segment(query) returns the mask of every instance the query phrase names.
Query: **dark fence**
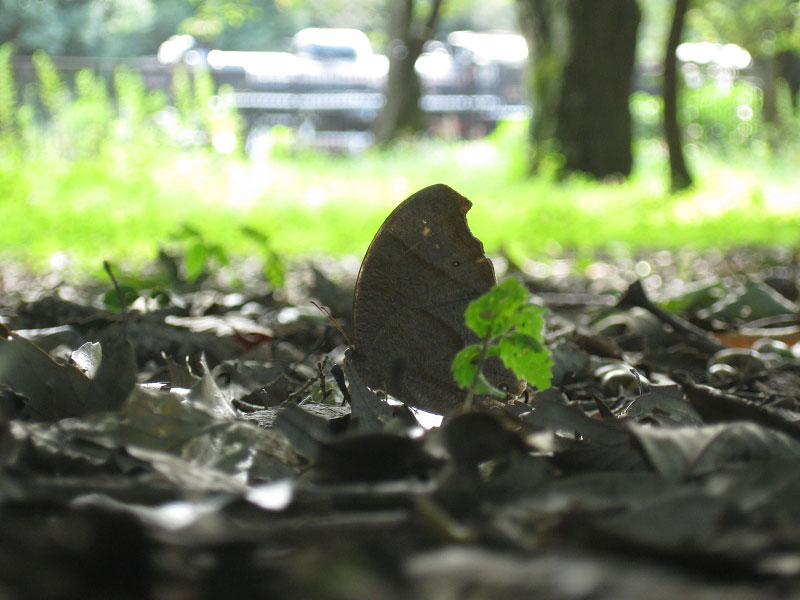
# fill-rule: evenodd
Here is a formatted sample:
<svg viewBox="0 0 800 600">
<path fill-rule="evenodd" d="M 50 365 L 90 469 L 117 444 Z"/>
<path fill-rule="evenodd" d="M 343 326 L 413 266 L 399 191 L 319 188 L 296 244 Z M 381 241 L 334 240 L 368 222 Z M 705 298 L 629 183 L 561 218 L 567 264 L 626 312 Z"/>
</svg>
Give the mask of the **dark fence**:
<svg viewBox="0 0 800 600">
<path fill-rule="evenodd" d="M 77 72 L 88 68 L 108 80 L 112 80 L 114 72 L 117 68 L 123 66 L 140 73 L 147 89 L 169 91 L 171 84 L 174 65 L 161 64 L 155 56 L 128 58 L 70 57 L 55 56 L 50 59 L 67 83 L 71 85 Z M 35 83 L 37 78 L 32 58 L 28 56 L 14 56 L 12 63 L 15 79 L 20 90 L 30 83 Z"/>
</svg>

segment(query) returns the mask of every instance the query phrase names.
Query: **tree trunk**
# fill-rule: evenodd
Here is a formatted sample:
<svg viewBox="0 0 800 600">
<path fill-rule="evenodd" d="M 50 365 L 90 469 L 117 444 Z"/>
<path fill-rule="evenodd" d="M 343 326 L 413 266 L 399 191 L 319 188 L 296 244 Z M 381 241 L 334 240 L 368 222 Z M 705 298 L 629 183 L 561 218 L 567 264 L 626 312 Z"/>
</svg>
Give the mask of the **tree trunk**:
<svg viewBox="0 0 800 600">
<path fill-rule="evenodd" d="M 776 59 L 772 56 L 761 58 L 756 58 L 756 64 L 757 72 L 761 75 L 763 99 L 762 102 L 762 117 L 765 123 L 777 126 L 778 122 L 777 79 Z"/>
<path fill-rule="evenodd" d="M 683 152 L 680 127 L 677 117 L 677 91 L 678 83 L 676 50 L 679 44 L 685 15 L 688 7 L 688 0 L 676 0 L 673 19 L 667 43 L 664 64 L 663 96 L 664 102 L 664 132 L 669 154 L 670 176 L 670 184 L 673 191 L 689 187 L 692 183 L 692 179 L 687 167 Z"/>
<path fill-rule="evenodd" d="M 531 89 L 534 114 L 531 121 L 532 167 L 537 170 L 549 155 L 557 153 L 563 156 L 565 170 L 587 172 L 599 178 L 614 175 L 629 175 L 632 165 L 631 140 L 632 133 L 629 99 L 635 56 L 636 34 L 641 15 L 635 0 L 518 0 L 522 25 L 531 47 Z"/>
<path fill-rule="evenodd" d="M 443 0 L 432 0 L 429 14 L 423 22 L 417 22 L 414 17 L 415 7 L 415 0 L 399 0 L 392 3 L 389 32 L 392 37 L 389 53 L 390 64 L 386 92 L 386 103 L 376 123 L 376 137 L 381 144 L 395 139 L 401 132 L 410 132 L 419 131 L 423 126 L 423 120 L 419 102 L 421 91 L 419 79 L 415 71 L 415 64 L 423 49 L 424 44 L 432 38 L 435 32 L 441 5 Z"/>
<path fill-rule="evenodd" d="M 798 106 L 798 95 L 800 92 L 800 55 L 794 51 L 782 51 L 777 57 L 779 76 L 783 78 L 788 84 L 791 96 L 791 104 L 793 109 L 796 110 Z"/>
</svg>

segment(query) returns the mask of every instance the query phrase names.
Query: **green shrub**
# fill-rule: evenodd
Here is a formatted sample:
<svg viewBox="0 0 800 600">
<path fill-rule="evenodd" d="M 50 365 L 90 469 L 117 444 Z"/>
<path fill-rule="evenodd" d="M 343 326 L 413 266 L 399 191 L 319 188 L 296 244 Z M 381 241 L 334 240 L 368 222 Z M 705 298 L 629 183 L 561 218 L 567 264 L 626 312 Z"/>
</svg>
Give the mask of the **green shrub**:
<svg viewBox="0 0 800 600">
<path fill-rule="evenodd" d="M 703 143 L 711 144 L 721 149 L 731 146 L 740 147 L 764 136 L 761 114 L 762 94 L 760 88 L 744 80 L 739 79 L 733 84 L 730 90 L 720 89 L 716 83 L 710 81 L 697 88 L 684 90 L 681 99 L 681 119 L 686 129 L 686 142 Z"/>
<path fill-rule="evenodd" d="M 734 82 L 730 89 L 721 88 L 716 82 L 710 80 L 696 88 L 685 87 L 681 92 L 679 104 L 679 121 L 684 127 L 684 143 L 708 146 L 715 150 L 724 152 L 731 148 L 739 149 L 764 139 L 767 134 L 761 116 L 762 94 L 760 88 L 747 81 L 741 79 Z M 635 135 L 640 139 L 657 139 L 663 135 L 663 97 L 642 91 L 632 94 L 630 103 Z"/>
<path fill-rule="evenodd" d="M 170 105 L 164 92 L 147 90 L 139 73 L 123 66 L 115 70 L 111 83 L 90 69 L 81 71 L 68 83 L 45 52 L 37 52 L 32 58 L 37 80 L 18 93 L 13 74 L 11 44 L 0 46 L 0 233 L 7 248 L 28 249 L 35 245 L 37 254 L 84 246 L 82 253 L 111 256 L 123 249 L 133 255 L 154 254 L 158 241 L 165 239 L 176 225 L 168 218 L 175 200 L 195 206 L 199 216 L 209 195 L 204 188 L 186 189 L 197 178 L 186 173 L 188 163 L 198 163 L 202 172 L 214 170 L 208 164 L 218 160 L 210 144 L 215 132 L 226 127 L 237 136 L 235 110 L 209 101 L 216 91 L 208 73 L 192 78 L 176 73 L 176 90 L 184 88 L 186 101 L 180 112 Z M 138 238 L 138 246 L 126 246 L 125 239 Z M 179 134 L 190 129 L 191 144 Z M 168 120 L 178 121 L 178 127 L 169 127 Z"/>
</svg>

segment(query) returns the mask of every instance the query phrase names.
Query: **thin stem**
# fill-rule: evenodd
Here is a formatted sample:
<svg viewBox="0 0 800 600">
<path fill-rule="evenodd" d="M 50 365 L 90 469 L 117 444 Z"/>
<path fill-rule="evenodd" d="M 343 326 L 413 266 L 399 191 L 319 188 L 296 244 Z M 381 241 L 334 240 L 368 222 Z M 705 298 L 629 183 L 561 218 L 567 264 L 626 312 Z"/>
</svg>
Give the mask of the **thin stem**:
<svg viewBox="0 0 800 600">
<path fill-rule="evenodd" d="M 115 289 L 121 309 L 123 335 L 127 337 L 128 329 L 127 330 L 128 318 L 128 314 L 124 296 L 120 286 L 112 270 L 110 263 L 104 259 L 103 264 L 104 268 L 109 276 Z"/>
<path fill-rule="evenodd" d="M 477 368 L 469 389 L 463 407 L 465 412 L 472 410 L 474 397 L 481 372 L 482 367 L 488 354 L 490 342 L 489 337 L 483 340 L 481 347 L 481 352 L 477 362 L 478 362 L 478 368 Z"/>
</svg>

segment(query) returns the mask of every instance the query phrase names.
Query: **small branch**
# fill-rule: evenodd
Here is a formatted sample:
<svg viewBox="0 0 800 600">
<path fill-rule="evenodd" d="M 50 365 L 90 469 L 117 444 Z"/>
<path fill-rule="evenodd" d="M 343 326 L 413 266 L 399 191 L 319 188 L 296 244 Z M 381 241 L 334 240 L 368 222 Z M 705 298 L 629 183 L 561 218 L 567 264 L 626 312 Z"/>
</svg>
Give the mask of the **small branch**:
<svg viewBox="0 0 800 600">
<path fill-rule="evenodd" d="M 432 37 L 435 32 L 439 14 L 442 3 L 442 0 L 434 0 L 432 4 L 430 14 L 429 12 L 428 18 L 425 24 L 425 33 L 428 37 Z"/>
<path fill-rule="evenodd" d="M 648 311 L 661 321 L 676 330 L 689 335 L 697 348 L 712 355 L 726 346 L 714 340 L 703 330 L 654 304 L 647 296 L 639 279 L 631 284 L 625 293 L 617 303 L 617 308 L 627 308 L 638 307 Z"/>
</svg>

